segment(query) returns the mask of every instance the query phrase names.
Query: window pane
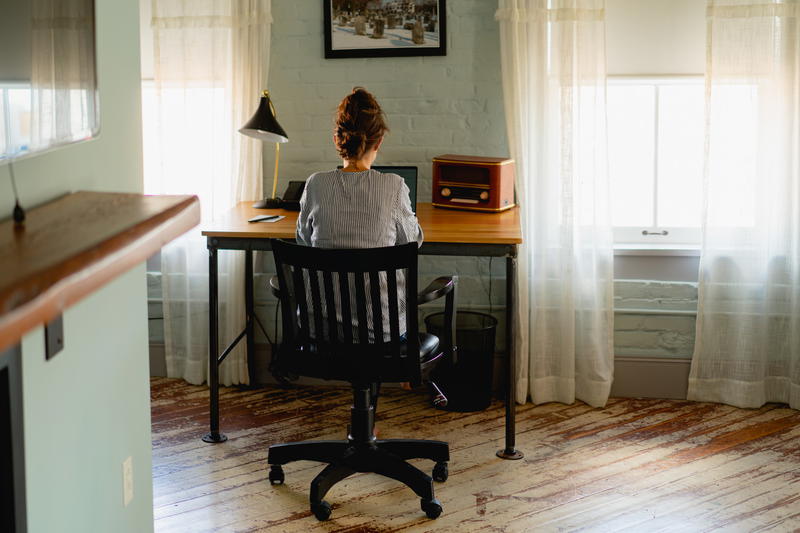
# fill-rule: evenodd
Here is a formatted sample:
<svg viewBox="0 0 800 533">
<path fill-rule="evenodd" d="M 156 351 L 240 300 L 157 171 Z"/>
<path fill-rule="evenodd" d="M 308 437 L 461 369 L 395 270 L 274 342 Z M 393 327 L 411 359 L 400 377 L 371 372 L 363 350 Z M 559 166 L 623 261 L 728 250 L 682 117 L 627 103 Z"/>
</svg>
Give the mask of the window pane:
<svg viewBox="0 0 800 533">
<path fill-rule="evenodd" d="M 657 225 L 661 227 L 700 227 L 702 210 L 702 186 L 704 150 L 704 86 L 700 83 L 675 85 L 663 85 L 659 87 L 658 167 L 658 216 Z"/>
<path fill-rule="evenodd" d="M 654 150 L 654 120 L 655 90 L 652 85 L 609 85 L 608 90 L 608 128 L 609 162 L 612 202 L 612 220 L 614 226 L 630 226 L 649 227 L 653 224 Z"/>
</svg>

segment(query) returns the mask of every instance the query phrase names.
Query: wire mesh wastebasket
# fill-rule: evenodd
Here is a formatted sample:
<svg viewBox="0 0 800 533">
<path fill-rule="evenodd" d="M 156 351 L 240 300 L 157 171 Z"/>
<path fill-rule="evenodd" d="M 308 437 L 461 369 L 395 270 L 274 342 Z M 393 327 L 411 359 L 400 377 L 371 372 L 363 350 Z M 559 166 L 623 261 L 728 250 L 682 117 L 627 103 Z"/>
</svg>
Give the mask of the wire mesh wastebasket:
<svg viewBox="0 0 800 533">
<path fill-rule="evenodd" d="M 492 315 L 468 311 L 458 311 L 456 315 L 456 341 L 458 349 L 456 362 L 446 361 L 438 366 L 433 376 L 434 380 L 449 400 L 445 410 L 465 412 L 485 410 L 490 404 L 492 399 L 493 365 L 497 321 Z M 428 332 L 441 338 L 444 330 L 444 313 L 435 313 L 425 317 L 425 325 Z"/>
</svg>

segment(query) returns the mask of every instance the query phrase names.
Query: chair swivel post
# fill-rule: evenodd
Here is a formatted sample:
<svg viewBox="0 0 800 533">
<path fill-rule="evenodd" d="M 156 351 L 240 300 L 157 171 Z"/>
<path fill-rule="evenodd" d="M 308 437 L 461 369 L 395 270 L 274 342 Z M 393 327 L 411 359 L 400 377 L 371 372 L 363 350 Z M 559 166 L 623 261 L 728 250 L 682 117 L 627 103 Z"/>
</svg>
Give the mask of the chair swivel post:
<svg viewBox="0 0 800 533">
<path fill-rule="evenodd" d="M 372 400 L 372 396 L 370 387 L 359 386 L 353 388 L 353 404 L 351 407 L 351 431 L 347 438 L 357 444 L 368 444 L 374 442 L 375 438 L 374 433 L 374 428 L 375 412 Z"/>
</svg>

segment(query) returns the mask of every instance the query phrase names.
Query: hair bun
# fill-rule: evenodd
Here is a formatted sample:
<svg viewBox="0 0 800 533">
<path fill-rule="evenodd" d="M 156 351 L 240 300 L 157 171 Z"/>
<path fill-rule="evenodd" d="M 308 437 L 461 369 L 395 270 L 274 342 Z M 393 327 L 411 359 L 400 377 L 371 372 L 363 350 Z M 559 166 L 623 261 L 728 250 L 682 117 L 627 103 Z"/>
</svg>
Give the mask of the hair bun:
<svg viewBox="0 0 800 533">
<path fill-rule="evenodd" d="M 341 137 L 341 141 L 338 145 L 340 155 L 343 151 L 346 154 L 342 156 L 348 159 L 357 159 L 360 157 L 347 157 L 347 155 L 356 154 L 363 154 L 366 150 L 366 136 L 363 132 L 353 131 L 344 131 Z"/>
<path fill-rule="evenodd" d="M 388 129 L 385 122 L 383 113 L 377 101 L 364 87 L 354 87 L 351 93 L 345 97 L 339 105 L 335 122 L 334 137 L 337 150 L 341 157 L 348 160 L 359 160 L 365 152 L 377 144 Z"/>
</svg>

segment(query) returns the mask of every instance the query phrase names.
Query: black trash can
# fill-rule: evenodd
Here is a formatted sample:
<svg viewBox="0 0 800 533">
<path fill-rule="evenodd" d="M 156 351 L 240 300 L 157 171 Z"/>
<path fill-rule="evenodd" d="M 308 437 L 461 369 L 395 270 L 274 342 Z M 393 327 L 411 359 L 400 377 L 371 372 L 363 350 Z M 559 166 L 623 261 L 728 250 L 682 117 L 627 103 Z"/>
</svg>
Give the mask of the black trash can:
<svg viewBox="0 0 800 533">
<path fill-rule="evenodd" d="M 456 342 L 458 349 L 456 363 L 448 360 L 438 365 L 433 374 L 432 378 L 449 400 L 445 410 L 462 412 L 479 411 L 485 409 L 490 405 L 492 397 L 493 369 L 493 362 L 497 321 L 493 316 L 482 313 L 466 311 L 458 311 L 456 315 Z M 444 312 L 430 314 L 425 319 L 426 330 L 442 339 L 444 327 Z"/>
</svg>

